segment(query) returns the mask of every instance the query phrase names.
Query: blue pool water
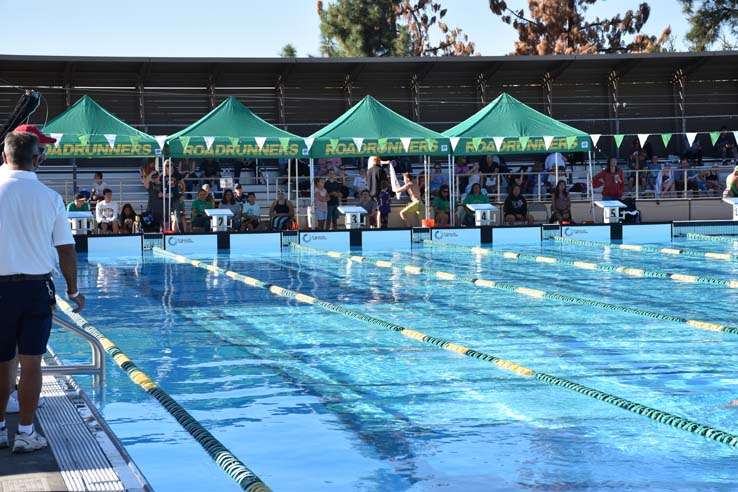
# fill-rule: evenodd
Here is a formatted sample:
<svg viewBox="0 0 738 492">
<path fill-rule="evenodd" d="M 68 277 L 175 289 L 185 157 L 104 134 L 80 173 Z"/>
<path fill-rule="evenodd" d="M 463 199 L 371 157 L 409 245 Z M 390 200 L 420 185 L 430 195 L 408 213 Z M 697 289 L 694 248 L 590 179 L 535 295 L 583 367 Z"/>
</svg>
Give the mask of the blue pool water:
<svg viewBox="0 0 738 492">
<path fill-rule="evenodd" d="M 84 316 L 120 346 L 141 368 L 276 491 L 517 491 L 522 490 L 655 491 L 736 490 L 738 450 L 661 424 L 573 392 L 500 370 L 488 363 L 438 349 L 381 328 L 272 294 L 212 273 L 147 253 L 144 258 L 81 261 L 80 286 L 89 297 Z M 719 406 L 738 397 L 738 336 L 700 330 L 687 325 L 512 293 L 305 253 L 287 252 L 280 256 L 249 257 L 219 256 L 217 265 L 408 327 L 736 434 L 738 409 Z M 368 257 L 462 274 L 738 327 L 738 290 L 713 285 L 685 283 L 505 259 L 440 248 L 420 247 L 405 251 L 363 253 Z M 166 411 L 110 361 L 102 412 L 156 491 L 240 490 Z M 737 263 L 545 242 L 543 246 L 510 247 L 506 250 L 729 279 L 738 279 Z M 82 344 L 57 331 L 51 343 L 65 362 L 80 361 L 86 352 Z M 683 240 L 679 247 L 738 253 L 732 244 Z"/>
</svg>

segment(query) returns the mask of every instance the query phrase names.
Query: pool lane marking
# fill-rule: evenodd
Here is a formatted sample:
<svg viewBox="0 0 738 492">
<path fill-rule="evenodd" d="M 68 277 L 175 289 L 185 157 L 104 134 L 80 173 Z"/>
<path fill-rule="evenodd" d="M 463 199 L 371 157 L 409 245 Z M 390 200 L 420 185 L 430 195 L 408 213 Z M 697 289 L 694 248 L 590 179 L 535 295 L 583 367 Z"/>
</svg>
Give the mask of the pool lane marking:
<svg viewBox="0 0 738 492">
<path fill-rule="evenodd" d="M 397 268 L 416 275 L 423 274 L 443 279 L 450 279 L 467 282 L 482 287 L 499 289 L 513 292 L 531 297 L 553 299 L 570 303 L 591 306 L 651 318 L 686 324 L 693 327 L 709 331 L 738 334 L 738 327 L 731 326 L 696 320 L 635 308 L 556 293 L 501 282 L 445 272 L 414 266 L 410 268 L 406 265 L 368 258 L 334 252 L 329 252 L 297 244 L 291 242 L 291 247 L 298 250 L 302 250 L 324 255 L 339 259 L 371 264 L 383 268 Z"/>
<path fill-rule="evenodd" d="M 721 236 L 707 235 L 703 234 L 691 233 L 687 233 L 686 236 L 687 239 L 696 240 L 704 240 L 716 242 L 725 242 L 734 244 L 738 244 L 738 238 L 732 238 Z"/>
<path fill-rule="evenodd" d="M 489 362 L 499 368 L 526 377 L 532 377 L 551 385 L 567 389 L 670 426 L 738 449 L 738 436 L 682 417 L 647 406 L 592 388 L 555 376 L 535 371 L 519 364 L 458 344 L 355 311 L 309 296 L 305 296 L 311 300 L 310 304 L 371 324 L 397 332 L 409 338 L 469 357 Z M 158 248 L 154 247 L 153 252 L 184 264 L 221 274 L 255 287 L 266 289 L 278 296 L 297 299 L 298 292 L 287 289 L 250 277 Z M 330 256 L 343 259 L 343 254 L 334 252 Z M 367 258 L 362 257 L 362 262 L 368 262 Z"/>
<path fill-rule="evenodd" d="M 642 252 L 647 252 L 671 255 L 682 255 L 700 257 L 719 260 L 729 261 L 738 259 L 738 255 L 723 253 L 705 252 L 694 250 L 670 248 L 662 248 L 642 245 L 620 244 L 573 239 L 554 236 L 552 239 L 562 242 L 583 246 L 589 246 L 618 249 Z"/>
<path fill-rule="evenodd" d="M 581 269 L 614 272 L 638 277 L 665 278 L 684 283 L 704 283 L 724 286 L 730 288 L 738 289 L 738 281 L 675 273 L 661 272 L 623 266 L 610 265 L 560 258 L 533 255 L 508 251 L 500 251 L 478 247 L 471 247 L 430 240 L 423 240 L 424 244 L 452 249 L 456 249 L 491 256 L 495 256 L 513 260 L 524 260 L 550 264 L 561 264 Z"/>
<path fill-rule="evenodd" d="M 73 320 L 77 326 L 101 342 L 106 352 L 112 357 L 116 364 L 128 374 L 129 378 L 142 388 L 159 402 L 164 408 L 205 450 L 222 470 L 239 484 L 242 490 L 249 492 L 271 492 L 270 488 L 251 470 L 244 464 L 196 420 L 176 401 L 147 376 L 117 345 L 98 330 L 82 316 L 73 312 L 73 307 L 60 297 L 56 296 L 57 304 L 63 312 Z"/>
</svg>

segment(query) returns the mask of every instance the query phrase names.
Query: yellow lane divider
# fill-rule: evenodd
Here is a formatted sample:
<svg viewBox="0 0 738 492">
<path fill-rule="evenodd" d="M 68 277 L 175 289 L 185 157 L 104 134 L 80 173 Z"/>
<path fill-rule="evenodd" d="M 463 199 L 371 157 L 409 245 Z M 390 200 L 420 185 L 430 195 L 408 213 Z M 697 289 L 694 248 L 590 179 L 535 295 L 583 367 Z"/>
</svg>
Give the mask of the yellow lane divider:
<svg viewBox="0 0 738 492">
<path fill-rule="evenodd" d="M 672 414 L 628 400 L 621 397 L 588 387 L 560 377 L 538 372 L 516 363 L 439 338 L 355 311 L 309 296 L 304 296 L 310 301 L 302 301 L 345 316 L 388 329 L 413 339 L 459 354 L 491 363 L 501 369 L 526 377 L 532 377 L 551 385 L 564 388 L 659 422 L 732 447 L 738 447 L 738 435 L 733 434 Z M 298 292 L 273 285 L 260 280 L 230 271 L 154 247 L 153 252 L 179 262 L 227 276 L 252 286 L 266 289 L 279 296 L 298 300 Z M 366 258 L 357 257 L 356 261 L 365 262 Z M 332 256 L 341 259 L 343 255 L 336 256 Z"/>
<path fill-rule="evenodd" d="M 554 235 L 553 239 L 561 242 L 584 246 L 592 246 L 596 247 L 618 249 L 642 252 L 648 252 L 672 255 L 680 255 L 702 257 L 712 259 L 728 261 L 738 259 L 738 255 L 724 253 L 704 252 L 696 250 L 669 248 L 664 248 L 640 245 L 622 244 L 599 242 L 558 237 Z"/>
</svg>

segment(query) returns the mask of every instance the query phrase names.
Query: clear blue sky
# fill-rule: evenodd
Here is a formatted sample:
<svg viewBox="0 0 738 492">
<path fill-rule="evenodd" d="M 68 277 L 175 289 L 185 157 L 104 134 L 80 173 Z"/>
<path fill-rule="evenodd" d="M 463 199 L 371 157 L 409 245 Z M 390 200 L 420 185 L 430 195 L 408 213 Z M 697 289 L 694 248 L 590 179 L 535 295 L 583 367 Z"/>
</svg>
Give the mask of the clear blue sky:
<svg viewBox="0 0 738 492">
<path fill-rule="evenodd" d="M 161 0 L 129 0 L 122 2 L 79 0 L 72 2 L 43 2 L 43 7 L 29 28 L 29 10 L 18 8 L 8 0 L 0 0 L 0 6 L 4 6 L 2 17 L 0 54 L 183 57 L 275 57 L 286 43 L 292 43 L 298 49 L 298 56 L 319 56 L 319 23 L 315 0 L 219 0 L 208 2 Z M 511 52 L 517 36 L 513 28 L 503 23 L 489 11 L 487 0 L 439 0 L 448 11 L 446 19 L 449 26 L 462 28 L 476 44 L 481 55 L 502 55 Z M 647 0 L 653 12 L 644 29 L 647 33 L 659 35 L 668 24 L 677 36 L 676 48 L 685 51 L 684 36 L 689 27 L 678 0 Z M 608 16 L 637 6 L 643 0 L 601 0 L 587 13 L 591 18 Z M 527 7 L 527 0 L 507 0 L 512 7 Z"/>
</svg>

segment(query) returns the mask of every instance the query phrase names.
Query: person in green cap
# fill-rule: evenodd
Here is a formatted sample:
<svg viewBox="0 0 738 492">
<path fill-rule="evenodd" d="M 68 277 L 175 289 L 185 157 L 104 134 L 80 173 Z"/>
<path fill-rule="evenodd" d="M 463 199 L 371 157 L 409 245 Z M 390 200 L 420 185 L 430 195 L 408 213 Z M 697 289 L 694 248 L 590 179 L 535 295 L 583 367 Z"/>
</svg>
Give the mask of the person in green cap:
<svg viewBox="0 0 738 492">
<path fill-rule="evenodd" d="M 738 197 L 738 164 L 734 169 L 732 173 L 727 176 L 726 181 L 726 187 L 723 193 L 723 197 Z"/>
</svg>

